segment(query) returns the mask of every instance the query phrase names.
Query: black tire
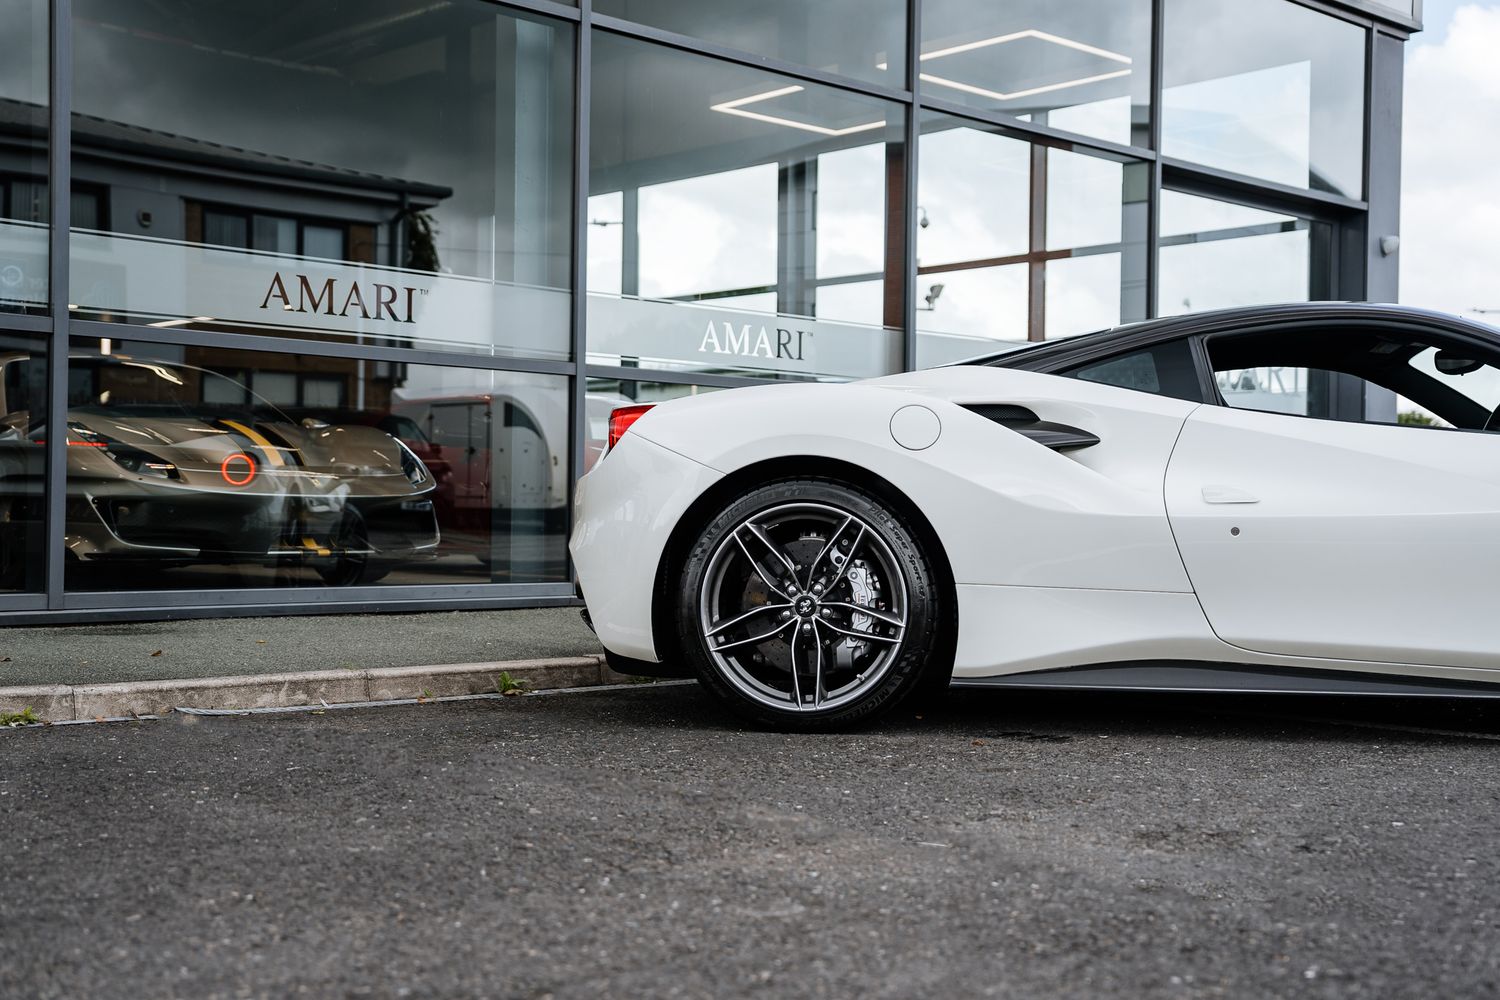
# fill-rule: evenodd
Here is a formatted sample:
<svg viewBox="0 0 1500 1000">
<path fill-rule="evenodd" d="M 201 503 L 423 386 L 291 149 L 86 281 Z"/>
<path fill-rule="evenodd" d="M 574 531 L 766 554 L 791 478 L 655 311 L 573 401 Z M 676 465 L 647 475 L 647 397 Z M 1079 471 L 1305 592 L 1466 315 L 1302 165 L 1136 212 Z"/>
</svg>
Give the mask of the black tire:
<svg viewBox="0 0 1500 1000">
<path fill-rule="evenodd" d="M 675 609 L 676 639 L 682 656 L 706 688 L 737 713 L 761 725 L 796 731 L 843 729 L 885 715 L 919 689 L 945 686 L 951 671 L 951 599 L 910 523 L 889 505 L 863 489 L 830 479 L 796 478 L 771 482 L 728 504 L 702 528 L 683 561 Z M 764 541 L 764 556 L 753 556 L 744 539 Z M 755 641 L 774 626 L 779 637 Z"/>
<path fill-rule="evenodd" d="M 388 563 L 374 559 L 362 551 L 369 548 L 368 534 L 362 514 L 354 506 L 348 506 L 331 540 L 338 553 L 331 561 L 316 566 L 316 571 L 327 586 L 346 587 L 373 584 L 388 575 L 393 567 Z"/>
</svg>

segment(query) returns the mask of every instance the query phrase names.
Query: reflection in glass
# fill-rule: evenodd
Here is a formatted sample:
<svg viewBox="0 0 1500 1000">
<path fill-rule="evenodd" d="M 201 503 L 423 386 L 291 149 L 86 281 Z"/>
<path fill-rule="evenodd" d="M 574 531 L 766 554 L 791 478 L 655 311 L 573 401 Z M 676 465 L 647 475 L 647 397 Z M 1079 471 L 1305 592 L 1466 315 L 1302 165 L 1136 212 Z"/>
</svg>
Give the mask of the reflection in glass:
<svg viewBox="0 0 1500 1000">
<path fill-rule="evenodd" d="M 731 3 L 726 0 L 595 0 L 594 13 L 618 17 L 740 49 L 753 54 L 891 86 L 901 87 L 904 75 L 906 0 L 758 0 L 754 3 Z"/>
<path fill-rule="evenodd" d="M 919 368 L 995 351 L 998 342 L 1022 342 L 1085 332 L 1144 317 L 1149 174 L 1145 165 L 1028 143 L 992 132 L 977 123 L 930 113 L 923 118 L 918 187 L 918 257 L 917 356 Z"/>
<path fill-rule="evenodd" d="M 101 340 L 76 341 L 68 372 L 68 588 L 83 590 L 470 583 L 566 580 L 564 546 L 567 496 L 568 401 L 566 378 L 408 364 Z M 29 379 L 36 362 L 22 357 L 4 378 Z"/>
<path fill-rule="evenodd" d="M 930 95 L 1012 115 L 1037 123 L 1123 144 L 1149 146 L 1151 0 L 1069 0 L 1068 4 L 1041 0 L 1010 0 L 1004 4 L 985 0 L 923 0 L 921 70 L 923 91 Z"/>
<path fill-rule="evenodd" d="M 571 243 L 572 27 L 474 0 L 437 4 L 405 0 L 350 6 L 290 2 L 206 6 L 182 0 L 78 0 L 74 5 L 74 173 L 77 191 L 96 190 L 109 215 L 73 216 L 72 287 L 82 318 L 336 338 L 374 337 L 485 352 L 568 356 Z"/>
<path fill-rule="evenodd" d="M 1364 119 L 1365 29 L 1287 0 L 1168 0 L 1166 7 L 1162 150 L 1165 155 L 1288 185 L 1361 197 Z"/>
<path fill-rule="evenodd" d="M 1122 278 L 1121 273 L 1122 255 L 1118 253 L 1100 253 L 1052 260 L 1047 263 L 1045 282 L 1045 319 L 1047 340 L 1110 328 L 1121 324 Z"/>
<path fill-rule="evenodd" d="M 589 292 L 617 295 L 623 292 L 624 254 L 624 218 L 625 198 L 623 192 L 615 191 L 590 196 L 587 205 L 587 219 L 589 230 L 587 241 L 587 286 Z M 632 207 L 637 203 L 633 197 Z"/>
<path fill-rule="evenodd" d="M 1028 249 L 1031 147 L 1025 142 L 952 119 L 924 116 L 918 179 L 918 264 L 923 267 L 1024 254 Z"/>
<path fill-rule="evenodd" d="M 920 298 L 917 316 L 917 368 L 924 368 L 961 360 L 1003 349 L 1006 343 L 1019 344 L 1027 341 L 1028 315 L 1028 265 L 1024 263 L 993 267 L 960 269 L 919 275 L 917 289 Z"/>
<path fill-rule="evenodd" d="M 1330 237 L 1328 224 L 1168 190 L 1161 198 L 1161 245 L 1159 265 L 1159 314 L 1168 315 L 1211 309 L 1328 297 L 1326 289 L 1310 287 L 1310 278 L 1326 274 L 1328 268 L 1311 266 L 1315 250 L 1325 247 Z"/>
<path fill-rule="evenodd" d="M 777 166 L 773 163 L 642 186 L 638 191 L 639 219 L 637 234 L 639 258 L 638 294 L 651 298 L 720 298 L 726 295 L 774 290 L 776 283 Z M 738 234 L 722 241 L 683 239 L 729 204 L 734 204 Z"/>
<path fill-rule="evenodd" d="M 44 0 L 0 0 L 0 313 L 44 313 L 48 305 L 48 221 L 50 213 L 47 179 L 48 100 L 48 3 Z"/>
<path fill-rule="evenodd" d="M 1047 149 L 1046 249 L 1053 250 L 1121 242 L 1123 224 L 1121 206 L 1125 167 L 1119 162 L 1056 149 Z M 1143 233 L 1133 236 L 1138 240 L 1143 239 Z M 1145 203 L 1143 196 L 1138 200 L 1143 208 Z"/>
<path fill-rule="evenodd" d="M 901 253 L 886 236 L 894 198 L 900 198 L 902 111 L 885 102 L 598 31 L 593 43 L 588 338 L 592 360 L 784 374 L 862 376 L 883 374 L 900 366 Z M 825 290 L 848 283 L 862 286 L 857 295 Z"/>
<path fill-rule="evenodd" d="M 47 382 L 45 346 L 41 339 L 0 333 L 0 591 L 38 591 L 43 587 L 44 499 Z"/>
</svg>

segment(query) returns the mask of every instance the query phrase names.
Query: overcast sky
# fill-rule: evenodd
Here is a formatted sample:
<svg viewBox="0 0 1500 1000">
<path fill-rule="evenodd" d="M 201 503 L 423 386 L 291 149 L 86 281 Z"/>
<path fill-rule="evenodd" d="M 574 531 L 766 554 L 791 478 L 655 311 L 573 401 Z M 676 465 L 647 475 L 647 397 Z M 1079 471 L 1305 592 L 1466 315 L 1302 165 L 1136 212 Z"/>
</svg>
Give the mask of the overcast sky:
<svg viewBox="0 0 1500 1000">
<path fill-rule="evenodd" d="M 1500 1 L 1425 0 L 1425 30 L 1411 39 L 1406 56 L 1400 297 L 1403 302 L 1468 315 L 1500 326 L 1500 312 L 1478 315 L 1476 309 L 1500 309 Z"/>
</svg>

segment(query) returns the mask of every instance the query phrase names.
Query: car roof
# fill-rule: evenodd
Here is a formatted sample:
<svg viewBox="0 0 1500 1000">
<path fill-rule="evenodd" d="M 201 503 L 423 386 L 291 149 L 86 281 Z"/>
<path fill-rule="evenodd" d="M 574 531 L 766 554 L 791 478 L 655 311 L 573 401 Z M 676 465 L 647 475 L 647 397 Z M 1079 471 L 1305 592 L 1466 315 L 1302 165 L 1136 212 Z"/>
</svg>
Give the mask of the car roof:
<svg viewBox="0 0 1500 1000">
<path fill-rule="evenodd" d="M 1144 347 L 1182 337 L 1235 330 L 1312 323 L 1377 323 L 1431 327 L 1482 337 L 1493 343 L 1500 343 L 1500 330 L 1446 313 L 1414 307 L 1390 304 L 1342 302 L 1310 302 L 1230 308 L 1140 321 L 1093 333 L 1042 342 L 957 363 L 1040 370 L 1065 359 Z"/>
</svg>

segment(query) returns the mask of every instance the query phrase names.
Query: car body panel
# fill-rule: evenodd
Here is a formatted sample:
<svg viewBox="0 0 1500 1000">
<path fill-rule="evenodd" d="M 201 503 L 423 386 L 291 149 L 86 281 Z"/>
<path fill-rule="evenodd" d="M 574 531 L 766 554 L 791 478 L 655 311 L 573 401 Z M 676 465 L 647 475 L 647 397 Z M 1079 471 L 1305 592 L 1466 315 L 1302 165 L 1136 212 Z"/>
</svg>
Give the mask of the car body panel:
<svg viewBox="0 0 1500 1000">
<path fill-rule="evenodd" d="M 1178 543 L 1202 606 L 1218 635 L 1237 646 L 1268 653 L 1481 667 L 1500 667 L 1500 651 L 1493 620 L 1500 552 L 1500 434 L 1323 420 L 1206 406 L 1187 420 L 1166 480 L 1166 500 Z"/>
<path fill-rule="evenodd" d="M 862 384 L 834 386 L 792 385 L 757 387 L 663 403 L 649 411 L 579 485 L 572 553 L 596 630 L 609 650 L 634 659 L 659 661 L 650 612 L 655 575 L 670 532 L 683 512 L 719 478 L 767 460 L 792 455 L 854 463 L 896 485 L 921 509 L 940 536 L 957 583 L 995 587 L 1074 588 L 1190 594 L 1190 586 L 1165 518 L 1160 485 L 1176 434 L 1195 404 L 1026 372 L 955 368 Z M 1044 418 L 1100 430 L 1101 445 L 1073 453 L 1056 453 L 958 405 L 997 398 L 1032 404 Z M 894 441 L 889 427 L 894 412 L 913 403 L 933 409 L 943 426 L 937 442 L 918 452 Z M 1213 639 L 1199 612 L 1200 633 Z M 988 456 L 976 469 L 975 456 Z"/>
<path fill-rule="evenodd" d="M 956 582 L 971 584 L 1070 587 L 1187 592 L 1191 589 L 1164 517 L 1160 485 L 1176 435 L 1194 404 L 1104 386 L 1003 369 L 949 368 L 848 385 L 788 385 L 742 389 L 663 404 L 646 413 L 629 431 L 724 474 L 788 455 L 850 462 L 896 485 L 925 513 L 944 544 Z M 1101 445 L 1075 452 L 1057 453 L 960 406 L 998 400 L 1031 406 L 1040 417 L 1099 432 Z M 896 411 L 916 403 L 934 411 L 942 427 L 937 441 L 923 450 L 910 450 L 895 442 L 889 426 Z"/>
<path fill-rule="evenodd" d="M 654 587 L 659 566 L 674 525 L 693 502 L 722 477 L 721 473 L 633 433 L 626 436 L 575 488 L 576 519 L 570 547 L 592 624 L 607 649 L 621 656 L 651 662 L 660 662 L 652 629 Z"/>
</svg>

